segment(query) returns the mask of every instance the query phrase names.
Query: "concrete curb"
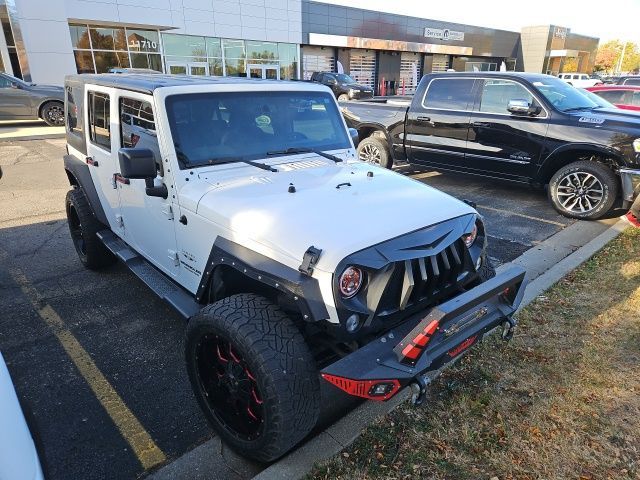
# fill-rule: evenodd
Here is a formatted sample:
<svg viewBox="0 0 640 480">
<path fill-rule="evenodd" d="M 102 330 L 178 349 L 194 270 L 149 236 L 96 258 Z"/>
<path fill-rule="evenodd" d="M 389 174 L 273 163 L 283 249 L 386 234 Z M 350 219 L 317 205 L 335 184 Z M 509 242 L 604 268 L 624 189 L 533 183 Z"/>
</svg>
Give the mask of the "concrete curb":
<svg viewBox="0 0 640 480">
<path fill-rule="evenodd" d="M 406 389 L 386 403 L 366 402 L 356 408 L 319 434 L 282 459 L 268 467 L 251 480 L 297 480 L 308 473 L 315 463 L 325 461 L 334 456 L 354 441 L 365 427 L 378 418 L 386 414 L 410 397 L 410 390 Z M 593 223 L 577 223 L 567 228 L 568 232 L 556 234 L 561 238 L 543 242 L 536 248 L 531 249 L 512 262 L 526 267 L 531 266 L 534 279 L 527 287 L 522 303 L 522 307 L 532 302 L 535 298 L 596 253 L 625 230 L 629 223 L 622 219 L 587 243 L 576 248 L 566 242 L 579 236 L 594 228 Z M 573 252 L 567 254 L 567 248 Z"/>
<path fill-rule="evenodd" d="M 23 136 L 4 137 L 0 136 L 0 142 L 9 142 L 37 140 L 56 139 L 60 139 L 65 137 L 65 132 L 61 133 L 36 134 L 33 135 Z"/>
</svg>

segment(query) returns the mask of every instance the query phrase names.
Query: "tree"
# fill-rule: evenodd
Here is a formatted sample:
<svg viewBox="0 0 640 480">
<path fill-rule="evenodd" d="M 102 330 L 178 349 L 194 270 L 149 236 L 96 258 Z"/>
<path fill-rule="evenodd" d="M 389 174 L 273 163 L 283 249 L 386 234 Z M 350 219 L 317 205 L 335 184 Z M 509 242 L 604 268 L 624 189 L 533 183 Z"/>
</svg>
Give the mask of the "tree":
<svg viewBox="0 0 640 480">
<path fill-rule="evenodd" d="M 624 49 L 624 57 L 620 68 L 622 72 L 630 72 L 640 70 L 640 46 L 632 42 L 626 42 L 626 46 L 621 40 L 612 40 L 599 46 L 596 57 L 594 68 L 597 71 L 605 71 L 611 73 L 615 71 L 619 68 L 619 62 Z"/>
</svg>

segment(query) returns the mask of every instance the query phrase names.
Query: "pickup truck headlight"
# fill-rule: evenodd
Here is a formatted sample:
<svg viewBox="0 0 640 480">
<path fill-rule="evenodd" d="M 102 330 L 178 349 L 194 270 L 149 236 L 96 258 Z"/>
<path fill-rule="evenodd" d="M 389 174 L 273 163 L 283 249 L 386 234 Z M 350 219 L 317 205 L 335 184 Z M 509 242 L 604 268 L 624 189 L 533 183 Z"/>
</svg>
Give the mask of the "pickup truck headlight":
<svg viewBox="0 0 640 480">
<path fill-rule="evenodd" d="M 636 139 L 632 142 L 633 148 L 636 153 L 640 153 L 640 138 Z"/>
</svg>

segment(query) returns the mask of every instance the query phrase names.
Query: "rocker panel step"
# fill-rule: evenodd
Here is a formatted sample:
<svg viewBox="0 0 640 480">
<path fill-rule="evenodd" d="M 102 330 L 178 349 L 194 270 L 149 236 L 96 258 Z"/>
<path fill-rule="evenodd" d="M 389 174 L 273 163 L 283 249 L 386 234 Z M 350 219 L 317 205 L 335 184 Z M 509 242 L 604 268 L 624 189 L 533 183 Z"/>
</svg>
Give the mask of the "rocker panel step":
<svg viewBox="0 0 640 480">
<path fill-rule="evenodd" d="M 188 292 L 168 278 L 134 250 L 110 230 L 102 230 L 96 234 L 105 246 L 159 297 L 165 301 L 170 305 L 182 316 L 187 319 L 198 313 L 201 307 Z"/>
</svg>

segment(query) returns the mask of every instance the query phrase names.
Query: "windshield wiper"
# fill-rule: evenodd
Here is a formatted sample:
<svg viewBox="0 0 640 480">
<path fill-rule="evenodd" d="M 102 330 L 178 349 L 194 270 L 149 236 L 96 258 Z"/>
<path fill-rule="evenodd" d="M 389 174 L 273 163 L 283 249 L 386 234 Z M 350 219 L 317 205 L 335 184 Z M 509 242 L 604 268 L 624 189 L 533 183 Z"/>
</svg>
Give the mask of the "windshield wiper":
<svg viewBox="0 0 640 480">
<path fill-rule="evenodd" d="M 580 107 L 573 107 L 561 110 L 564 112 L 567 112 L 585 110 L 592 110 L 597 107 L 582 106 Z"/>
<path fill-rule="evenodd" d="M 343 161 L 342 159 L 336 156 L 327 153 L 320 150 L 304 147 L 294 147 L 283 150 L 270 151 L 266 153 L 268 156 L 279 155 L 283 155 L 305 153 L 314 153 L 318 155 L 338 163 Z"/>
<path fill-rule="evenodd" d="M 265 170 L 273 172 L 278 172 L 278 170 L 273 167 L 269 165 L 258 162 L 243 159 L 239 157 L 229 157 L 225 158 L 215 159 L 210 159 L 206 162 L 210 165 L 229 163 L 233 163 L 238 162 L 243 163 Z"/>
</svg>

